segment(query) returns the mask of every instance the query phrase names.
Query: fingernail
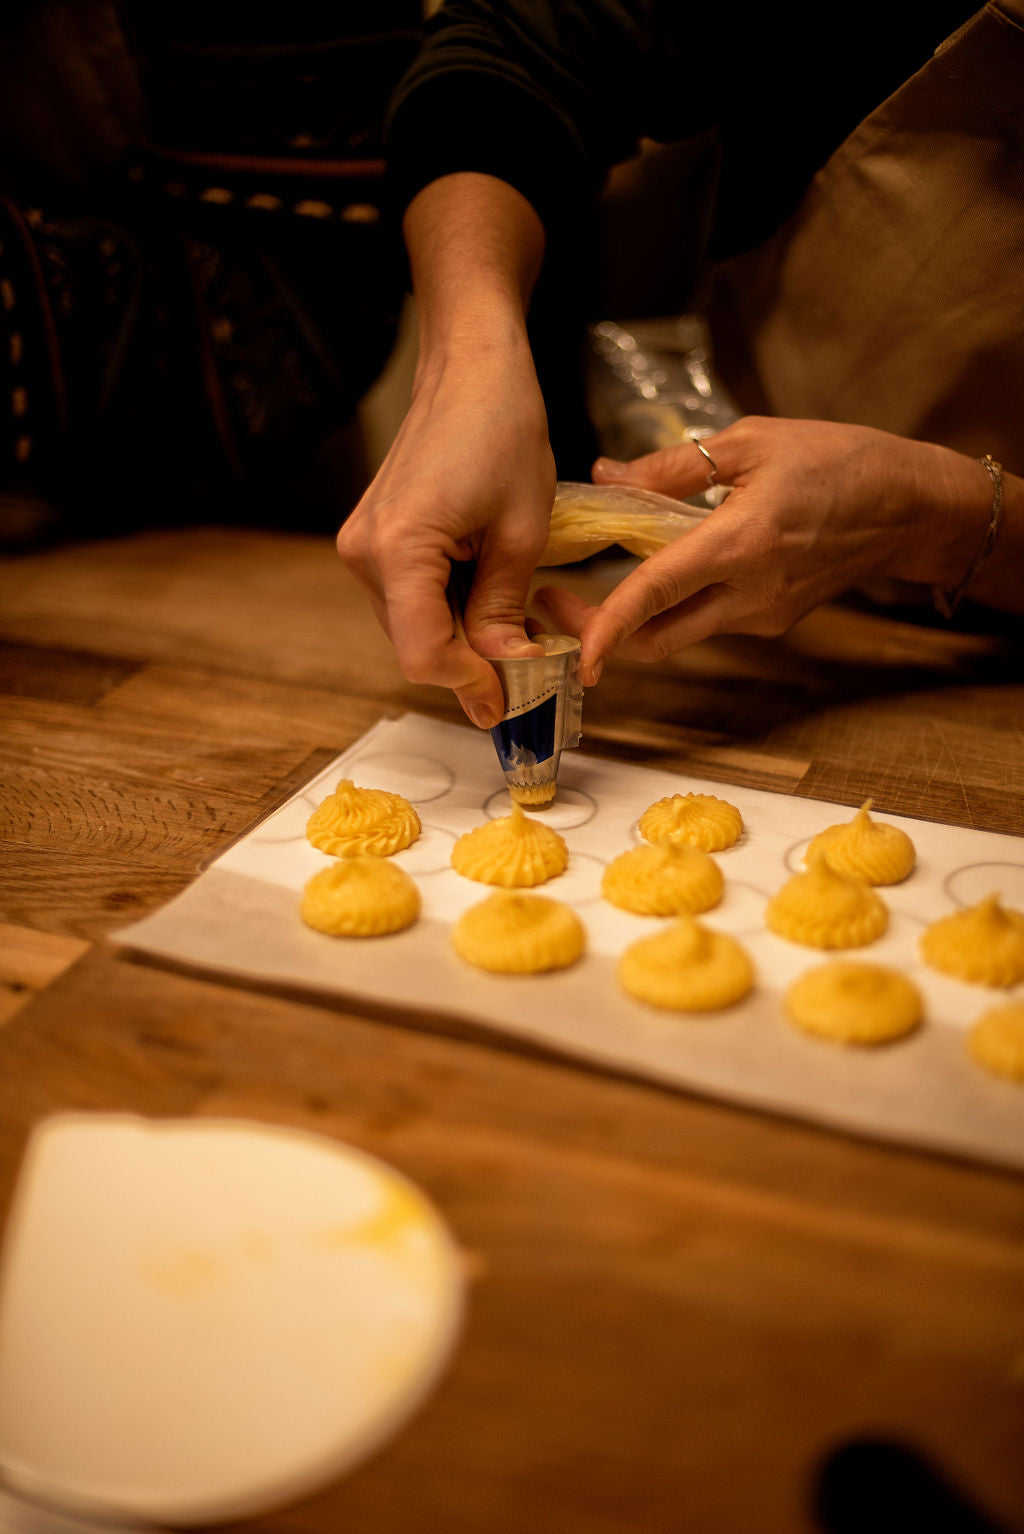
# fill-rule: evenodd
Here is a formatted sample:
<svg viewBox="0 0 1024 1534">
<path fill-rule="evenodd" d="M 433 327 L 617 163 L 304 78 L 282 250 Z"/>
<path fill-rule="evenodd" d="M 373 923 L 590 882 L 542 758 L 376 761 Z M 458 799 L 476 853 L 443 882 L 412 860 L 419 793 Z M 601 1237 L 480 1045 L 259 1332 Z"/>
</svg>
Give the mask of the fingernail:
<svg viewBox="0 0 1024 1534">
<path fill-rule="evenodd" d="M 604 478 L 621 479 L 625 475 L 627 468 L 626 463 L 602 457 L 595 461 L 592 472 L 595 474 L 600 473 Z"/>
<path fill-rule="evenodd" d="M 486 704 L 465 702 L 463 706 L 471 721 L 480 728 L 488 730 L 498 723 L 498 718 L 493 709 Z"/>
<path fill-rule="evenodd" d="M 599 681 L 604 669 L 604 660 L 599 659 L 595 662 L 583 665 L 581 669 L 581 681 L 585 687 L 594 686 Z"/>
</svg>

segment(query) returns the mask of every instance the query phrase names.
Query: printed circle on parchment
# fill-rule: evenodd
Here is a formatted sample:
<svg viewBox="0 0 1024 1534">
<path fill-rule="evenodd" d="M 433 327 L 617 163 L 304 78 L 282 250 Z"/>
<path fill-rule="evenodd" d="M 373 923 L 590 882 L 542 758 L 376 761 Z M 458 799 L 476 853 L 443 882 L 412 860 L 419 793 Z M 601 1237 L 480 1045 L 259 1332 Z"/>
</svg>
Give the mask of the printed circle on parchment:
<svg viewBox="0 0 1024 1534">
<path fill-rule="evenodd" d="M 562 874 L 538 887 L 539 892 L 546 893 L 577 906 L 596 903 L 601 900 L 601 880 L 606 864 L 605 860 L 593 854 L 570 850 L 569 866 Z"/>
<path fill-rule="evenodd" d="M 765 927 L 764 911 L 770 897 L 764 890 L 742 881 L 727 879 L 722 900 L 715 906 L 701 915 L 701 919 L 710 921 L 717 917 L 721 929 L 737 936 L 746 936 L 763 931 Z"/>
<path fill-rule="evenodd" d="M 303 794 L 272 814 L 252 835 L 252 841 L 270 844 L 277 844 L 305 840 L 307 823 L 318 802 L 312 795 Z"/>
<path fill-rule="evenodd" d="M 964 907 L 974 906 L 991 894 L 999 894 L 1004 905 L 1024 913 L 1024 863 L 987 862 L 967 865 L 950 873 L 944 882 L 944 890 L 956 903 Z"/>
<path fill-rule="evenodd" d="M 783 861 L 787 869 L 792 873 L 802 873 L 807 871 L 804 857 L 813 837 L 807 837 L 789 847 L 784 855 Z"/>
<path fill-rule="evenodd" d="M 559 788 L 554 802 L 544 807 L 526 805 L 522 806 L 525 813 L 536 818 L 559 832 L 576 828 L 588 823 L 597 813 L 596 800 L 585 790 L 570 788 Z M 507 787 L 490 794 L 482 806 L 484 813 L 491 819 L 499 819 L 510 814 L 512 802 Z"/>
<path fill-rule="evenodd" d="M 395 855 L 395 860 L 411 875 L 419 877 L 450 870 L 452 848 L 456 839 L 455 834 L 442 827 L 423 823 L 420 837 L 408 848 Z"/>
<path fill-rule="evenodd" d="M 372 781 L 359 782 L 359 786 L 383 788 L 390 792 L 400 794 L 414 804 L 433 802 L 451 791 L 455 783 L 455 773 L 446 763 L 434 758 L 406 753 L 368 752 L 356 758 L 347 766 L 345 774 L 358 782 L 356 768 L 365 775 L 366 769 L 370 769 Z"/>
</svg>

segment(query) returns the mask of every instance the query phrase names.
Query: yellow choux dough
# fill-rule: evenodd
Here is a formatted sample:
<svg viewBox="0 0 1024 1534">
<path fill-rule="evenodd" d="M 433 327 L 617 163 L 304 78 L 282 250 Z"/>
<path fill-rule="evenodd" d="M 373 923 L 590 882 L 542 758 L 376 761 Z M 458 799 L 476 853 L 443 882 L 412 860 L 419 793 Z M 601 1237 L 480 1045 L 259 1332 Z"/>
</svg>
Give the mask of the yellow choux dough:
<svg viewBox="0 0 1024 1534">
<path fill-rule="evenodd" d="M 684 1011 L 708 1011 L 725 1007 L 745 997 L 753 983 L 753 966 L 743 947 L 731 937 L 708 929 L 688 915 L 681 917 L 666 930 L 634 942 L 620 957 L 618 972 L 622 987 L 631 995 L 656 1007 Z"/>
<path fill-rule="evenodd" d="M 1024 1082 L 1024 1000 L 991 1008 L 976 1021 L 968 1035 L 968 1049 L 973 1059 L 994 1073 Z"/>
<path fill-rule="evenodd" d="M 872 800 L 868 798 L 851 821 L 827 827 L 812 838 L 805 859 L 806 864 L 819 852 L 823 852 L 830 866 L 839 872 L 861 878 L 873 885 L 887 885 L 902 882 L 914 868 L 916 853 L 912 840 L 901 828 L 872 820 L 869 814 Z"/>
<path fill-rule="evenodd" d="M 451 866 L 459 873 L 478 882 L 509 888 L 526 888 L 542 883 L 565 870 L 568 862 L 568 851 L 565 841 L 554 829 L 526 816 L 518 805 L 513 803 L 511 815 L 488 822 L 459 837 L 451 853 Z"/>
<path fill-rule="evenodd" d="M 888 911 L 881 899 L 865 881 L 847 876 L 832 869 L 820 851 L 813 857 L 807 872 L 793 875 L 768 903 L 765 914 L 767 926 L 778 935 L 804 945 L 824 949 L 843 949 L 863 946 L 880 936 L 888 926 Z"/>
<path fill-rule="evenodd" d="M 309 818 L 305 834 L 312 845 L 329 854 L 340 856 L 351 850 L 378 856 L 388 856 L 411 845 L 420 835 L 421 823 L 415 808 L 403 796 L 383 790 L 358 787 L 349 779 L 341 779 L 334 792 L 325 798 Z"/>
<path fill-rule="evenodd" d="M 471 964 L 494 973 L 527 974 L 567 967 L 581 956 L 585 947 L 585 932 L 579 917 L 567 904 L 544 896 L 508 890 L 497 890 L 462 914 L 452 930 L 452 943 L 457 953 Z"/>
<path fill-rule="evenodd" d="M 996 987 L 1009 987 L 1024 979 L 1024 914 L 1003 906 L 999 894 L 991 894 L 973 907 L 957 911 L 934 922 L 921 936 L 920 949 L 923 956 L 932 967 L 959 979 Z"/>
<path fill-rule="evenodd" d="M 921 1021 L 922 1001 L 916 986 L 898 971 L 884 966 L 856 961 L 834 960 L 803 973 L 789 987 L 785 996 L 785 1013 L 795 1025 L 804 1031 L 842 1043 L 866 1045 L 888 1042 L 913 1030 Z"/>
<path fill-rule="evenodd" d="M 414 881 L 401 867 L 370 854 L 351 853 L 312 876 L 305 886 L 299 912 L 307 924 L 328 935 L 359 937 L 384 935 L 402 930 L 416 921 L 420 908 L 420 896 Z"/>
<path fill-rule="evenodd" d="M 702 513 L 672 498 L 632 486 L 615 487 L 559 481 L 551 513 L 548 543 L 538 563 L 545 566 L 576 562 L 616 543 L 644 559 L 696 525 Z M 644 435 L 661 432 L 665 439 L 658 446 L 680 441 L 685 437 L 687 424 L 683 414 L 659 401 L 653 410 L 645 401 L 637 401 L 634 408 L 650 417 L 643 420 Z"/>
<path fill-rule="evenodd" d="M 548 783 L 529 785 L 509 785 L 508 790 L 513 802 L 522 805 L 532 805 L 539 806 L 548 804 L 555 798 L 557 787 L 556 781 Z"/>
<path fill-rule="evenodd" d="M 691 792 L 666 797 L 652 804 L 641 816 L 638 826 L 641 835 L 651 843 L 672 842 L 685 844 L 706 852 L 721 851 L 734 845 L 742 834 L 743 824 L 740 812 L 732 805 L 716 796 Z"/>
<path fill-rule="evenodd" d="M 610 863 L 603 874 L 601 888 L 604 898 L 619 908 L 639 914 L 666 916 L 688 913 L 694 914 L 708 910 L 720 901 L 725 882 L 718 866 L 706 853 L 685 845 L 662 843 L 637 846 L 621 854 Z"/>
</svg>

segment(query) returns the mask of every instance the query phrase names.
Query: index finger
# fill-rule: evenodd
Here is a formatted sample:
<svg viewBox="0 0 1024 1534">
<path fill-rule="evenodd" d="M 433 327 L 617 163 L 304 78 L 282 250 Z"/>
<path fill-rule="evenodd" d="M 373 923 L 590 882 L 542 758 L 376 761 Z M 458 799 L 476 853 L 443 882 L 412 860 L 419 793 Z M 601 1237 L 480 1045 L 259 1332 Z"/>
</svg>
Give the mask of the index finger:
<svg viewBox="0 0 1024 1534">
<path fill-rule="evenodd" d="M 729 502 L 684 536 L 642 562 L 609 595 L 590 618 L 582 638 L 581 664 L 585 680 L 638 628 L 706 588 L 724 581 L 736 568 L 738 561 L 733 542 L 726 536 L 731 519 L 724 514 Z"/>
</svg>

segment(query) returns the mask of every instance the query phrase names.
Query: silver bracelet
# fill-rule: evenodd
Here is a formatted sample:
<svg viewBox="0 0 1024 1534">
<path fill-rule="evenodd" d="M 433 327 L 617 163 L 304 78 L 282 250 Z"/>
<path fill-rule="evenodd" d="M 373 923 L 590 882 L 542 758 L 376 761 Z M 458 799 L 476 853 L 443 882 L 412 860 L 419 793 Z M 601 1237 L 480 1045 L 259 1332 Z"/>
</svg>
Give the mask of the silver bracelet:
<svg viewBox="0 0 1024 1534">
<path fill-rule="evenodd" d="M 932 587 L 933 604 L 941 616 L 948 619 L 952 617 L 967 588 L 976 576 L 993 548 L 999 529 L 1003 506 L 1002 465 L 987 453 L 976 461 L 989 473 L 993 489 L 993 496 L 991 518 L 980 546 L 965 576 L 953 590 L 946 592 L 936 587 Z"/>
</svg>

